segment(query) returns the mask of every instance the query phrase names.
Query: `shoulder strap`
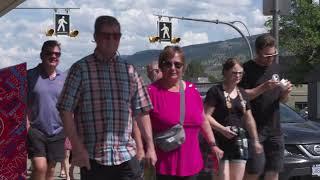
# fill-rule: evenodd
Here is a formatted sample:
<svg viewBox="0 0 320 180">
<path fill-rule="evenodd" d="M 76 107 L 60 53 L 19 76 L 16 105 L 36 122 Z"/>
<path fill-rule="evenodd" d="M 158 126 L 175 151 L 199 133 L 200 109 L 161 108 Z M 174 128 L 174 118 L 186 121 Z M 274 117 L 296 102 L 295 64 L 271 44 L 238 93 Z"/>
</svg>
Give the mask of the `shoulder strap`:
<svg viewBox="0 0 320 180">
<path fill-rule="evenodd" d="M 184 81 L 180 80 L 180 85 L 179 89 L 180 93 L 180 124 L 183 125 L 185 116 L 185 94 L 183 82 Z"/>
<path fill-rule="evenodd" d="M 243 112 L 245 113 L 246 109 L 246 103 L 247 103 L 244 99 L 241 92 L 240 91 L 240 90 L 237 86 L 236 89 L 240 99 L 242 108 L 243 108 Z"/>
</svg>

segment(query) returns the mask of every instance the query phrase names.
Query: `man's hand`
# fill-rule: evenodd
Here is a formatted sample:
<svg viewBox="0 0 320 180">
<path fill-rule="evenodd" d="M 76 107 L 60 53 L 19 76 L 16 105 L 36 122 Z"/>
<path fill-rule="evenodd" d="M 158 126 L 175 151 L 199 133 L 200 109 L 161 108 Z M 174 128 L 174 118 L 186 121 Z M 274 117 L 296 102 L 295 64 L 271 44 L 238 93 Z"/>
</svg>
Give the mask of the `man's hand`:
<svg viewBox="0 0 320 180">
<path fill-rule="evenodd" d="M 89 158 L 88 152 L 87 151 L 83 145 L 81 145 L 81 146 L 73 148 L 72 151 L 72 164 L 80 167 L 86 167 L 88 171 L 89 170 L 91 169 Z"/>
<path fill-rule="evenodd" d="M 253 146 L 256 154 L 259 154 L 263 152 L 263 150 L 264 152 L 263 147 L 260 143 L 261 142 L 254 142 Z"/>
<path fill-rule="evenodd" d="M 156 162 L 157 162 L 157 158 L 154 148 L 148 148 L 147 153 L 146 151 L 145 161 L 146 165 L 151 166 L 149 167 L 154 166 L 155 166 Z"/>
<path fill-rule="evenodd" d="M 281 93 L 280 97 L 280 101 L 284 103 L 288 101 L 289 97 L 289 95 L 291 92 L 293 88 L 293 86 L 290 81 L 288 81 L 286 87 Z"/>
<path fill-rule="evenodd" d="M 279 86 L 279 82 L 274 80 L 269 80 L 265 82 L 264 81 L 263 86 L 264 90 L 266 91 L 274 89 L 274 88 Z"/>
<path fill-rule="evenodd" d="M 144 149 L 141 148 L 137 148 L 137 150 L 136 157 L 138 161 L 142 161 L 145 157 L 145 154 Z"/>
<path fill-rule="evenodd" d="M 285 90 L 284 89 L 283 94 L 288 94 L 292 91 L 293 87 L 293 86 L 290 81 L 287 81 L 287 84 Z"/>
</svg>

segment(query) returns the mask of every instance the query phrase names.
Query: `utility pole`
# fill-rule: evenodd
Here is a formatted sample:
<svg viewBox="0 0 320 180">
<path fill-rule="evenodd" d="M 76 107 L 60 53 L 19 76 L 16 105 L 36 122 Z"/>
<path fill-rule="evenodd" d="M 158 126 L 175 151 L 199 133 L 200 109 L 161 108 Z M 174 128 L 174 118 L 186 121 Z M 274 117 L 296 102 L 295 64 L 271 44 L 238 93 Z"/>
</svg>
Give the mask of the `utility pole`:
<svg viewBox="0 0 320 180">
<path fill-rule="evenodd" d="M 273 0 L 273 30 L 272 28 L 273 35 L 275 39 L 276 43 L 276 46 L 279 50 L 279 16 L 278 18 L 279 14 L 279 7 L 278 0 Z M 278 64 L 279 64 L 279 56 L 276 56 L 275 62 Z"/>
</svg>

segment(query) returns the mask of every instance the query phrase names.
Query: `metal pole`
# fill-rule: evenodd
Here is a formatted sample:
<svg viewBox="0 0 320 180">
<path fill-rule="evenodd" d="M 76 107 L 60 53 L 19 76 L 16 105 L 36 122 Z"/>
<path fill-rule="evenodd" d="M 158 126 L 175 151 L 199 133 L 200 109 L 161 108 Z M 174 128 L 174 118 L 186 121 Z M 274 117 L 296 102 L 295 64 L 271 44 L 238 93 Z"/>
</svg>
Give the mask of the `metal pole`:
<svg viewBox="0 0 320 180">
<path fill-rule="evenodd" d="M 60 8 L 52 7 L 53 8 L 49 7 L 44 7 L 42 8 L 38 7 L 40 8 L 32 7 L 28 7 L 30 8 L 26 7 L 25 8 L 23 7 L 19 8 L 13 8 L 16 9 L 40 9 L 38 10 L 44 9 L 42 10 L 49 9 L 54 9 L 52 10 L 59 9 L 80 9 L 80 8 L 66 7 L 64 8 L 60 7 L 62 8 L 58 7 Z"/>
<path fill-rule="evenodd" d="M 249 49 L 250 57 L 252 59 L 254 58 L 253 55 L 252 49 L 249 41 L 246 36 L 242 33 L 242 31 L 231 23 L 230 22 L 226 22 L 217 20 L 198 19 L 192 18 L 179 17 L 173 16 L 160 15 L 154 14 L 156 16 L 166 17 L 175 19 L 188 20 L 192 21 L 205 22 L 219 24 L 224 24 L 229 26 L 233 28 L 238 32 L 239 32 L 242 37 L 244 38 Z"/>
<path fill-rule="evenodd" d="M 233 24 L 235 23 L 239 23 L 242 24 L 245 28 L 248 34 L 248 35 L 250 39 L 251 35 L 246 25 L 244 25 L 246 24 L 241 21 L 237 21 L 239 20 L 235 21 L 229 22 Z"/>
<path fill-rule="evenodd" d="M 274 36 L 276 43 L 275 41 L 276 48 L 280 49 L 279 48 L 279 21 L 278 17 L 279 11 L 279 7 L 278 0 L 273 0 L 273 6 L 274 4 L 273 11 L 273 36 Z M 275 62 L 278 64 L 279 64 L 279 56 L 276 56 Z"/>
</svg>

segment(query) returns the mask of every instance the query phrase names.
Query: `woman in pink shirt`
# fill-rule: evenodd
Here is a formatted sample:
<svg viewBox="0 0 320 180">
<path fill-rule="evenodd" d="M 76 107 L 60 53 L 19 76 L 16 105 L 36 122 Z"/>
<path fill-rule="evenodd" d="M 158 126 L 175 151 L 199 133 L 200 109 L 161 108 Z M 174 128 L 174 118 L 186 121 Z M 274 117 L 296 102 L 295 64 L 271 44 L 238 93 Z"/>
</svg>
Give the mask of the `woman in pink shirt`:
<svg viewBox="0 0 320 180">
<path fill-rule="evenodd" d="M 183 179 L 188 180 L 195 179 L 197 175 L 203 167 L 203 162 L 199 146 L 198 136 L 200 131 L 201 131 L 211 147 L 211 151 L 216 154 L 219 158 L 223 156 L 223 151 L 216 146 L 214 137 L 208 121 L 205 120 L 202 101 L 199 93 L 194 85 L 189 82 L 182 81 L 185 94 L 185 116 L 183 124 L 185 132 L 185 142 L 178 148 L 169 152 L 165 152 L 156 147 L 156 151 L 158 160 L 156 166 L 157 180 L 168 180 Z M 163 77 L 150 85 L 148 89 L 154 108 L 150 113 L 150 117 L 152 123 L 153 135 L 167 130 L 180 122 L 180 94 L 179 90 L 180 86 L 180 80 L 182 80 L 182 76 L 185 69 L 185 61 L 184 54 L 181 48 L 177 46 L 166 46 L 159 56 L 159 67 L 163 73 Z"/>
</svg>

